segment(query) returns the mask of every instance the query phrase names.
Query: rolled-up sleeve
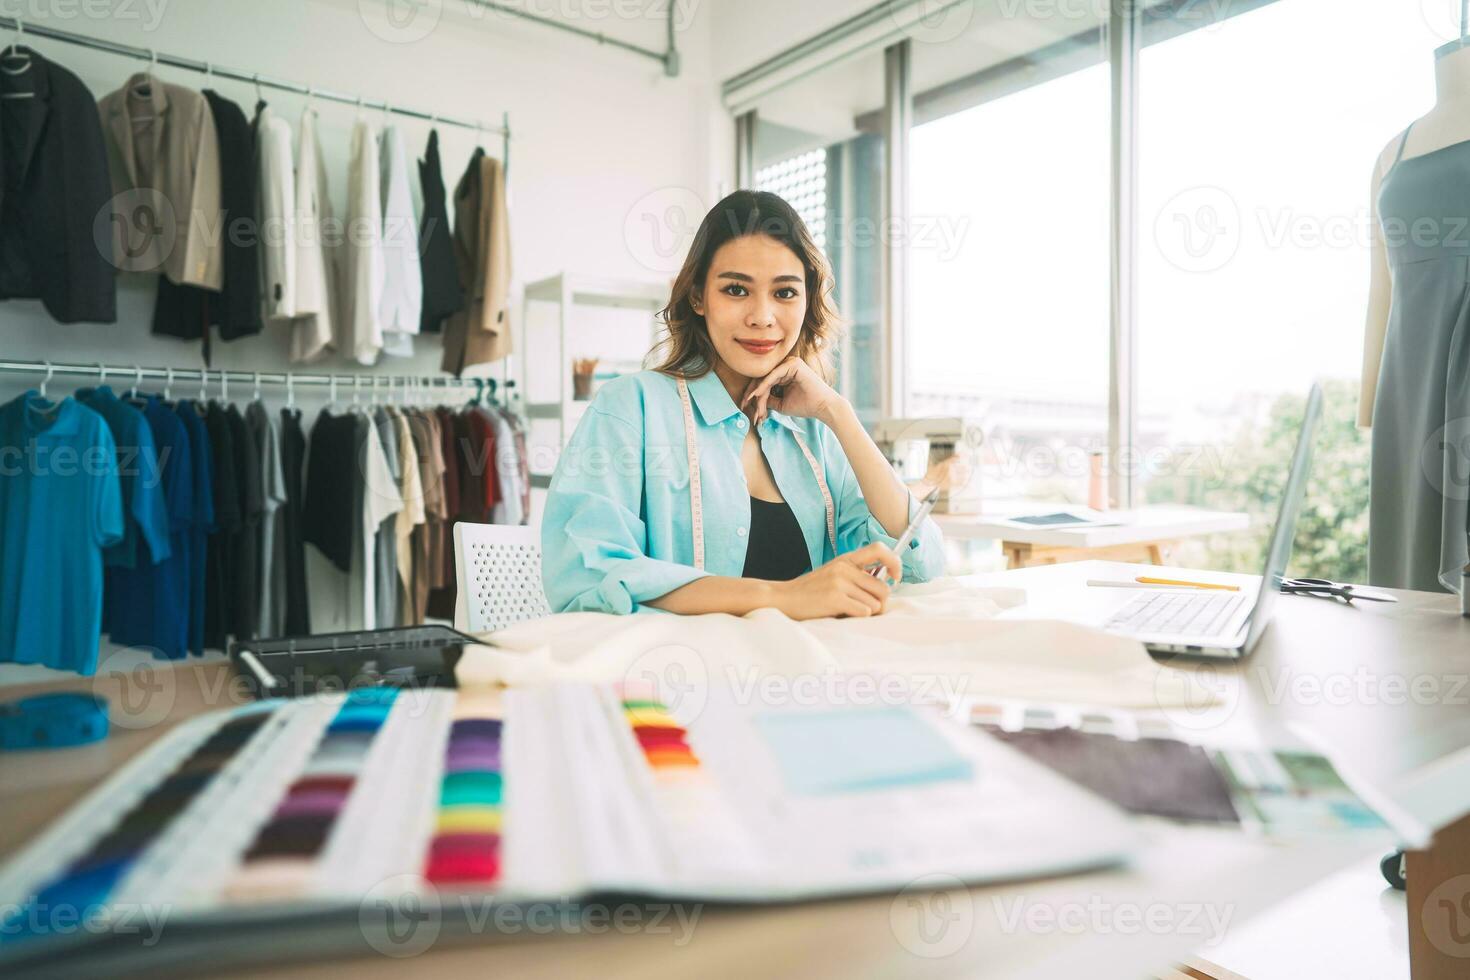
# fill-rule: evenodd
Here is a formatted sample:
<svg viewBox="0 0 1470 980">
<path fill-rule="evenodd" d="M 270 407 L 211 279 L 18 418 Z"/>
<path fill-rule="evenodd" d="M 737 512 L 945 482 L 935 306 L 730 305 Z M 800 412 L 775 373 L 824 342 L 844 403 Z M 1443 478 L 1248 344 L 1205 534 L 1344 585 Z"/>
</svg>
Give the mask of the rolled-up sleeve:
<svg viewBox="0 0 1470 980">
<path fill-rule="evenodd" d="M 588 408 L 561 458 L 550 487 L 541 529 L 543 587 L 550 607 L 554 612 L 595 611 L 624 614 L 647 608 L 640 605 L 709 574 L 690 566 L 646 556 L 646 525 L 640 517 L 643 479 L 643 441 L 639 428 L 630 421 L 600 410 L 595 404 Z"/>
<path fill-rule="evenodd" d="M 872 514 L 863 496 L 855 473 L 835 436 L 825 439 L 825 450 L 830 472 L 835 469 L 839 474 L 833 488 L 835 496 L 837 543 L 840 554 L 858 550 L 875 540 L 894 550 L 898 542 Z M 943 576 L 945 560 L 942 534 L 932 517 L 926 517 L 900 557 L 903 569 L 903 581 L 907 583 L 925 582 Z M 909 492 L 906 524 L 912 521 L 922 503 Z"/>
</svg>

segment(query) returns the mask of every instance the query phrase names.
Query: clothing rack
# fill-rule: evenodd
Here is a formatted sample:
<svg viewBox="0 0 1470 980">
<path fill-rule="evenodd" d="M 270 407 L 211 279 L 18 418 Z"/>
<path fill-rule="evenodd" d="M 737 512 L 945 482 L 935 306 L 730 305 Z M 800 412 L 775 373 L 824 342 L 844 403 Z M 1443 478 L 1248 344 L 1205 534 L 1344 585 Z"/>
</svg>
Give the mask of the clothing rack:
<svg viewBox="0 0 1470 980">
<path fill-rule="evenodd" d="M 503 139 L 502 163 L 508 174 L 511 136 L 508 112 L 502 114 L 501 126 L 489 126 L 480 121 L 442 116 L 435 113 L 306 85 L 300 83 L 161 52 L 156 50 L 93 37 L 41 24 L 28 24 L 21 18 L 0 16 L 0 26 L 16 33 L 11 44 L 19 44 L 29 35 L 141 60 L 153 65 L 165 65 L 211 76 L 252 83 L 259 89 L 267 88 L 367 109 L 380 110 L 411 118 L 488 133 L 499 133 Z"/>
<path fill-rule="evenodd" d="M 58 375 L 98 378 L 116 376 L 124 381 L 148 379 L 175 382 L 197 381 L 202 385 L 212 382 L 227 387 L 230 383 L 283 385 L 290 389 L 297 385 L 334 387 L 359 395 L 366 388 L 369 393 L 386 381 L 390 391 L 395 386 L 435 389 L 483 389 L 488 382 L 493 388 L 496 382 L 493 378 L 456 378 L 440 376 L 369 374 L 360 373 L 342 374 L 236 371 L 189 368 L 147 367 L 41 361 L 0 360 L 0 374 L 40 374 L 49 379 Z M 515 381 L 507 381 L 506 388 L 514 388 Z"/>
</svg>

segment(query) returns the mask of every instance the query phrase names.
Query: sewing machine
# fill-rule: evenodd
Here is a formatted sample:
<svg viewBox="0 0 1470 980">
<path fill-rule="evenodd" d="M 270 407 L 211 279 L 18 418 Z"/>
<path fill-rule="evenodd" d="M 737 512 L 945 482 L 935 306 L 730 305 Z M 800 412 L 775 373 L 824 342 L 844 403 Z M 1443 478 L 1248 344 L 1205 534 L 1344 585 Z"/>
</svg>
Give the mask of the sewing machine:
<svg viewBox="0 0 1470 980">
<path fill-rule="evenodd" d="M 926 480 L 939 483 L 943 488 L 934 512 L 953 514 L 981 513 L 980 448 L 984 441 L 984 432 L 979 420 L 953 417 L 918 419 L 885 419 L 875 425 L 872 434 L 875 442 L 905 482 Z"/>
</svg>

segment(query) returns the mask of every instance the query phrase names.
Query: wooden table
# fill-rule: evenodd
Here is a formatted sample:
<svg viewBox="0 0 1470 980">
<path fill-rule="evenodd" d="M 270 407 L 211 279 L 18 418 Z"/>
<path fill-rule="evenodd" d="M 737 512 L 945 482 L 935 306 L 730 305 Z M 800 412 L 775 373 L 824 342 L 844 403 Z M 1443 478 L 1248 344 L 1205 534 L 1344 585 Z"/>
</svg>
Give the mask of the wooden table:
<svg viewBox="0 0 1470 980">
<path fill-rule="evenodd" d="M 1198 976 L 1230 977 L 1231 963 L 1212 960 L 1211 915 L 1229 936 L 1251 917 L 1337 872 L 1377 858 L 1379 849 L 1325 841 L 1273 846 L 1234 832 L 1150 822 L 1143 827 L 1148 844 L 1131 865 L 1090 874 L 975 888 L 956 887 L 772 908 L 695 907 L 699 917 L 689 937 L 649 931 L 547 936 L 520 931 L 440 943 L 408 963 L 359 948 L 314 951 L 324 962 L 232 971 L 261 976 L 401 978 L 406 969 L 450 976 L 669 978 L 779 974 L 811 977 L 971 975 L 1101 980 L 1176 975 L 1167 964 L 1191 961 Z M 1469 868 L 1453 851 L 1469 834 L 1463 818 L 1470 809 L 1470 710 L 1460 702 L 1470 691 L 1450 689 L 1470 672 L 1470 622 L 1460 618 L 1454 596 L 1401 592 L 1399 605 L 1354 607 L 1308 598 L 1285 598 L 1255 657 L 1243 664 L 1189 668 L 1229 694 L 1218 707 L 1178 717 L 1181 723 L 1268 738 L 1291 723 L 1309 723 L 1362 780 L 1400 801 L 1408 812 L 1435 826 L 1453 826 L 1411 864 L 1407 906 L 1415 980 L 1463 977 L 1470 942 L 1460 946 L 1439 920 L 1434 889 Z M 155 724 L 116 734 L 100 745 L 41 754 L 0 755 L 0 856 L 10 853 L 125 760 L 172 725 L 210 706 L 225 707 L 243 695 L 220 666 L 166 668 L 149 682 L 154 701 L 132 697 L 133 720 L 141 723 L 165 706 Z M 975 576 L 973 582 L 1026 588 L 1029 604 L 1005 615 L 1096 622 L 1115 598 L 1081 583 L 1138 574 L 1137 566 L 1085 562 Z M 1362 916 L 1323 917 L 1321 934 L 1296 937 L 1306 946 L 1385 942 L 1359 928 Z M 1393 679 L 1420 680 L 1420 697 L 1398 695 Z M 1340 697 L 1339 688 L 1361 674 L 1366 695 Z M 260 946 L 267 961 L 289 947 L 284 937 Z M 117 677 L 96 682 L 101 693 L 122 697 Z M 1365 903 L 1381 902 L 1381 890 L 1368 890 Z"/>
<path fill-rule="evenodd" d="M 1042 514 L 1076 510 L 1061 503 L 1054 507 L 1019 502 L 977 515 L 933 515 L 945 535 L 950 538 L 1000 540 L 1009 570 L 1085 560 L 1105 560 L 1165 565 L 1175 545 L 1186 538 L 1244 530 L 1251 525 L 1246 513 L 1212 511 L 1180 506 L 1155 506 L 1107 513 L 1106 519 L 1120 521 L 1118 525 L 1074 528 L 1017 526 L 1010 519 L 1023 514 Z"/>
</svg>

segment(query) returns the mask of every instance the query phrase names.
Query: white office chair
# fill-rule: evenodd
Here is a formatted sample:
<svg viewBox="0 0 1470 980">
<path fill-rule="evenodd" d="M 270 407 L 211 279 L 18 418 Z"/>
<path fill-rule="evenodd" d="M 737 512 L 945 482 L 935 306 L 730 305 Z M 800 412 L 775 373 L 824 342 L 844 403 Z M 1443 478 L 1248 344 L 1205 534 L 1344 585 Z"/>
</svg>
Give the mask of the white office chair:
<svg viewBox="0 0 1470 980">
<path fill-rule="evenodd" d="M 453 531 L 457 588 L 454 628 L 473 633 L 491 632 L 519 622 L 549 615 L 550 611 L 542 586 L 539 528 L 526 526 L 466 523 L 455 523 Z"/>
</svg>

